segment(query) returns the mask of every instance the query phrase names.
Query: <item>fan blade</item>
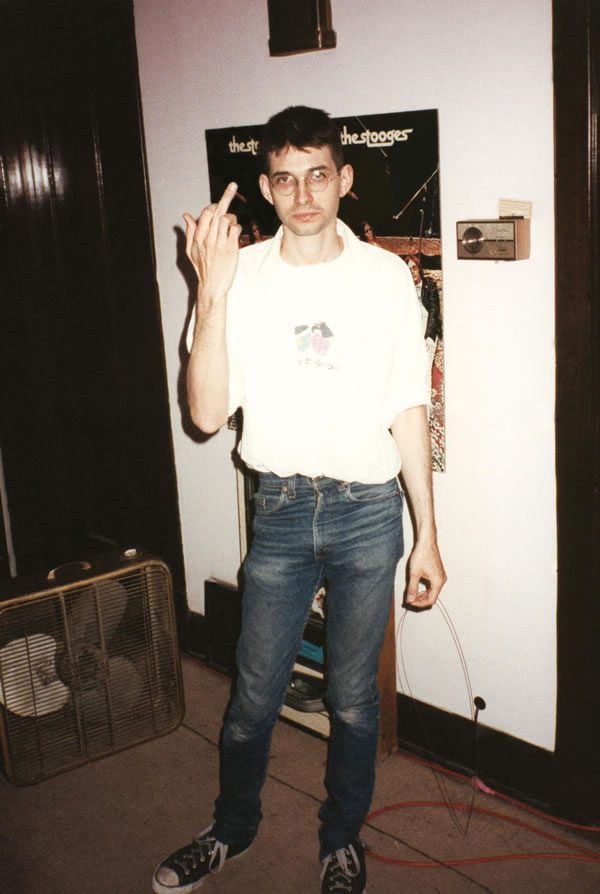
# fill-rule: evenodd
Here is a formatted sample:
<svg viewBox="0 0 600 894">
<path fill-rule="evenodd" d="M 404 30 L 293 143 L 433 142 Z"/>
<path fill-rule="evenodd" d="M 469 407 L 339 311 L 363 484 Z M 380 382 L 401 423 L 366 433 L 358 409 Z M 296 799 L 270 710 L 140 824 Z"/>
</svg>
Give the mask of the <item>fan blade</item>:
<svg viewBox="0 0 600 894">
<path fill-rule="evenodd" d="M 58 678 L 55 664 L 56 642 L 53 637 L 41 634 L 36 634 L 11 641 L 0 652 L 0 700 L 10 712 L 25 717 L 39 717 L 56 711 L 63 707 L 69 697 L 69 689 Z"/>
<path fill-rule="evenodd" d="M 127 605 L 127 592 L 123 585 L 115 580 L 105 580 L 83 589 L 72 602 L 71 611 L 71 621 L 76 632 L 77 640 L 81 643 L 95 642 L 99 641 L 98 624 L 101 623 L 102 633 L 105 643 L 109 641 L 116 631 L 123 616 Z"/>
</svg>

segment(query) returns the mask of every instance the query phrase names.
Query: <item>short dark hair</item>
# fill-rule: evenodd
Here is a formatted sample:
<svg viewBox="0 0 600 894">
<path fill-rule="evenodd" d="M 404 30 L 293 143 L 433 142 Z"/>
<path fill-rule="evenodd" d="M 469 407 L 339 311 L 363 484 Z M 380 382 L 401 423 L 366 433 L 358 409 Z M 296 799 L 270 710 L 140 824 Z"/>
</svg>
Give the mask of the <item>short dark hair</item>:
<svg viewBox="0 0 600 894">
<path fill-rule="evenodd" d="M 419 271 L 421 275 L 423 271 L 422 263 L 421 259 L 419 255 L 414 253 L 409 253 L 403 258 L 408 265 L 411 262 L 415 264 Z"/>
<path fill-rule="evenodd" d="M 269 174 L 269 154 L 280 152 L 288 146 L 297 149 L 308 147 L 316 147 L 329 146 L 335 165 L 338 170 L 345 164 L 340 133 L 336 124 L 325 111 L 304 106 L 290 106 L 270 118 L 264 128 L 260 142 L 259 163 L 262 172 Z"/>
</svg>

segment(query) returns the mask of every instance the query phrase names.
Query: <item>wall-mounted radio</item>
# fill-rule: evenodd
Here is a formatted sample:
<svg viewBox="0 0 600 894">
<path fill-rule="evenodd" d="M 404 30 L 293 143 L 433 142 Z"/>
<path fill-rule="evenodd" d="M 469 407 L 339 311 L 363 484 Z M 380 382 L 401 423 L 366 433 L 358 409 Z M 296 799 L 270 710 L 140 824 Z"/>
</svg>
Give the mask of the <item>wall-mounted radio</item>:
<svg viewBox="0 0 600 894">
<path fill-rule="evenodd" d="M 457 255 L 459 259 L 484 260 L 514 260 L 530 258 L 530 218 L 507 217 L 498 219 L 461 221 L 457 222 Z"/>
</svg>

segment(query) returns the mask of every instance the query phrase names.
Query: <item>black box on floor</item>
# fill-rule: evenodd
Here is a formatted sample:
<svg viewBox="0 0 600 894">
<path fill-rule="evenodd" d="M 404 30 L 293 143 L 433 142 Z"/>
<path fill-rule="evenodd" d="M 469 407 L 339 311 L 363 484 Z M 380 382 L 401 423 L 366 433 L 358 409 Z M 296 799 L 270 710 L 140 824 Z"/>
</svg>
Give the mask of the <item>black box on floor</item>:
<svg viewBox="0 0 600 894">
<path fill-rule="evenodd" d="M 237 643 L 241 628 L 241 595 L 236 588 L 222 582 L 208 579 L 205 583 L 205 608 L 206 660 L 209 665 L 231 674 L 235 673 L 236 663 L 235 656 Z"/>
</svg>

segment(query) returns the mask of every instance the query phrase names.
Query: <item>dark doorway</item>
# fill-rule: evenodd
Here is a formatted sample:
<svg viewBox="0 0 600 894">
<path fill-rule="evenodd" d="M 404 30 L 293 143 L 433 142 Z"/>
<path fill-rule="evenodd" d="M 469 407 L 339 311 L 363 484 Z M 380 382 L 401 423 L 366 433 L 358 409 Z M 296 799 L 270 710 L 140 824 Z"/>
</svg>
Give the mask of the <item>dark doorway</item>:
<svg viewBox="0 0 600 894">
<path fill-rule="evenodd" d="M 600 5 L 594 0 L 553 0 L 556 176 L 556 413 L 558 521 L 558 681 L 557 724 L 553 803 L 554 811 L 584 824 L 600 824 L 600 454 L 600 218 L 598 152 L 600 99 Z"/>
<path fill-rule="evenodd" d="M 1 448 L 17 570 L 20 575 L 98 552 L 111 543 L 142 546 L 166 560 L 173 572 L 176 590 L 184 592 L 184 576 L 169 408 L 145 166 L 132 0 L 19 0 L 0 3 L 0 296 Z M 0 562 L 0 575 L 8 575 L 7 560 Z"/>
</svg>

